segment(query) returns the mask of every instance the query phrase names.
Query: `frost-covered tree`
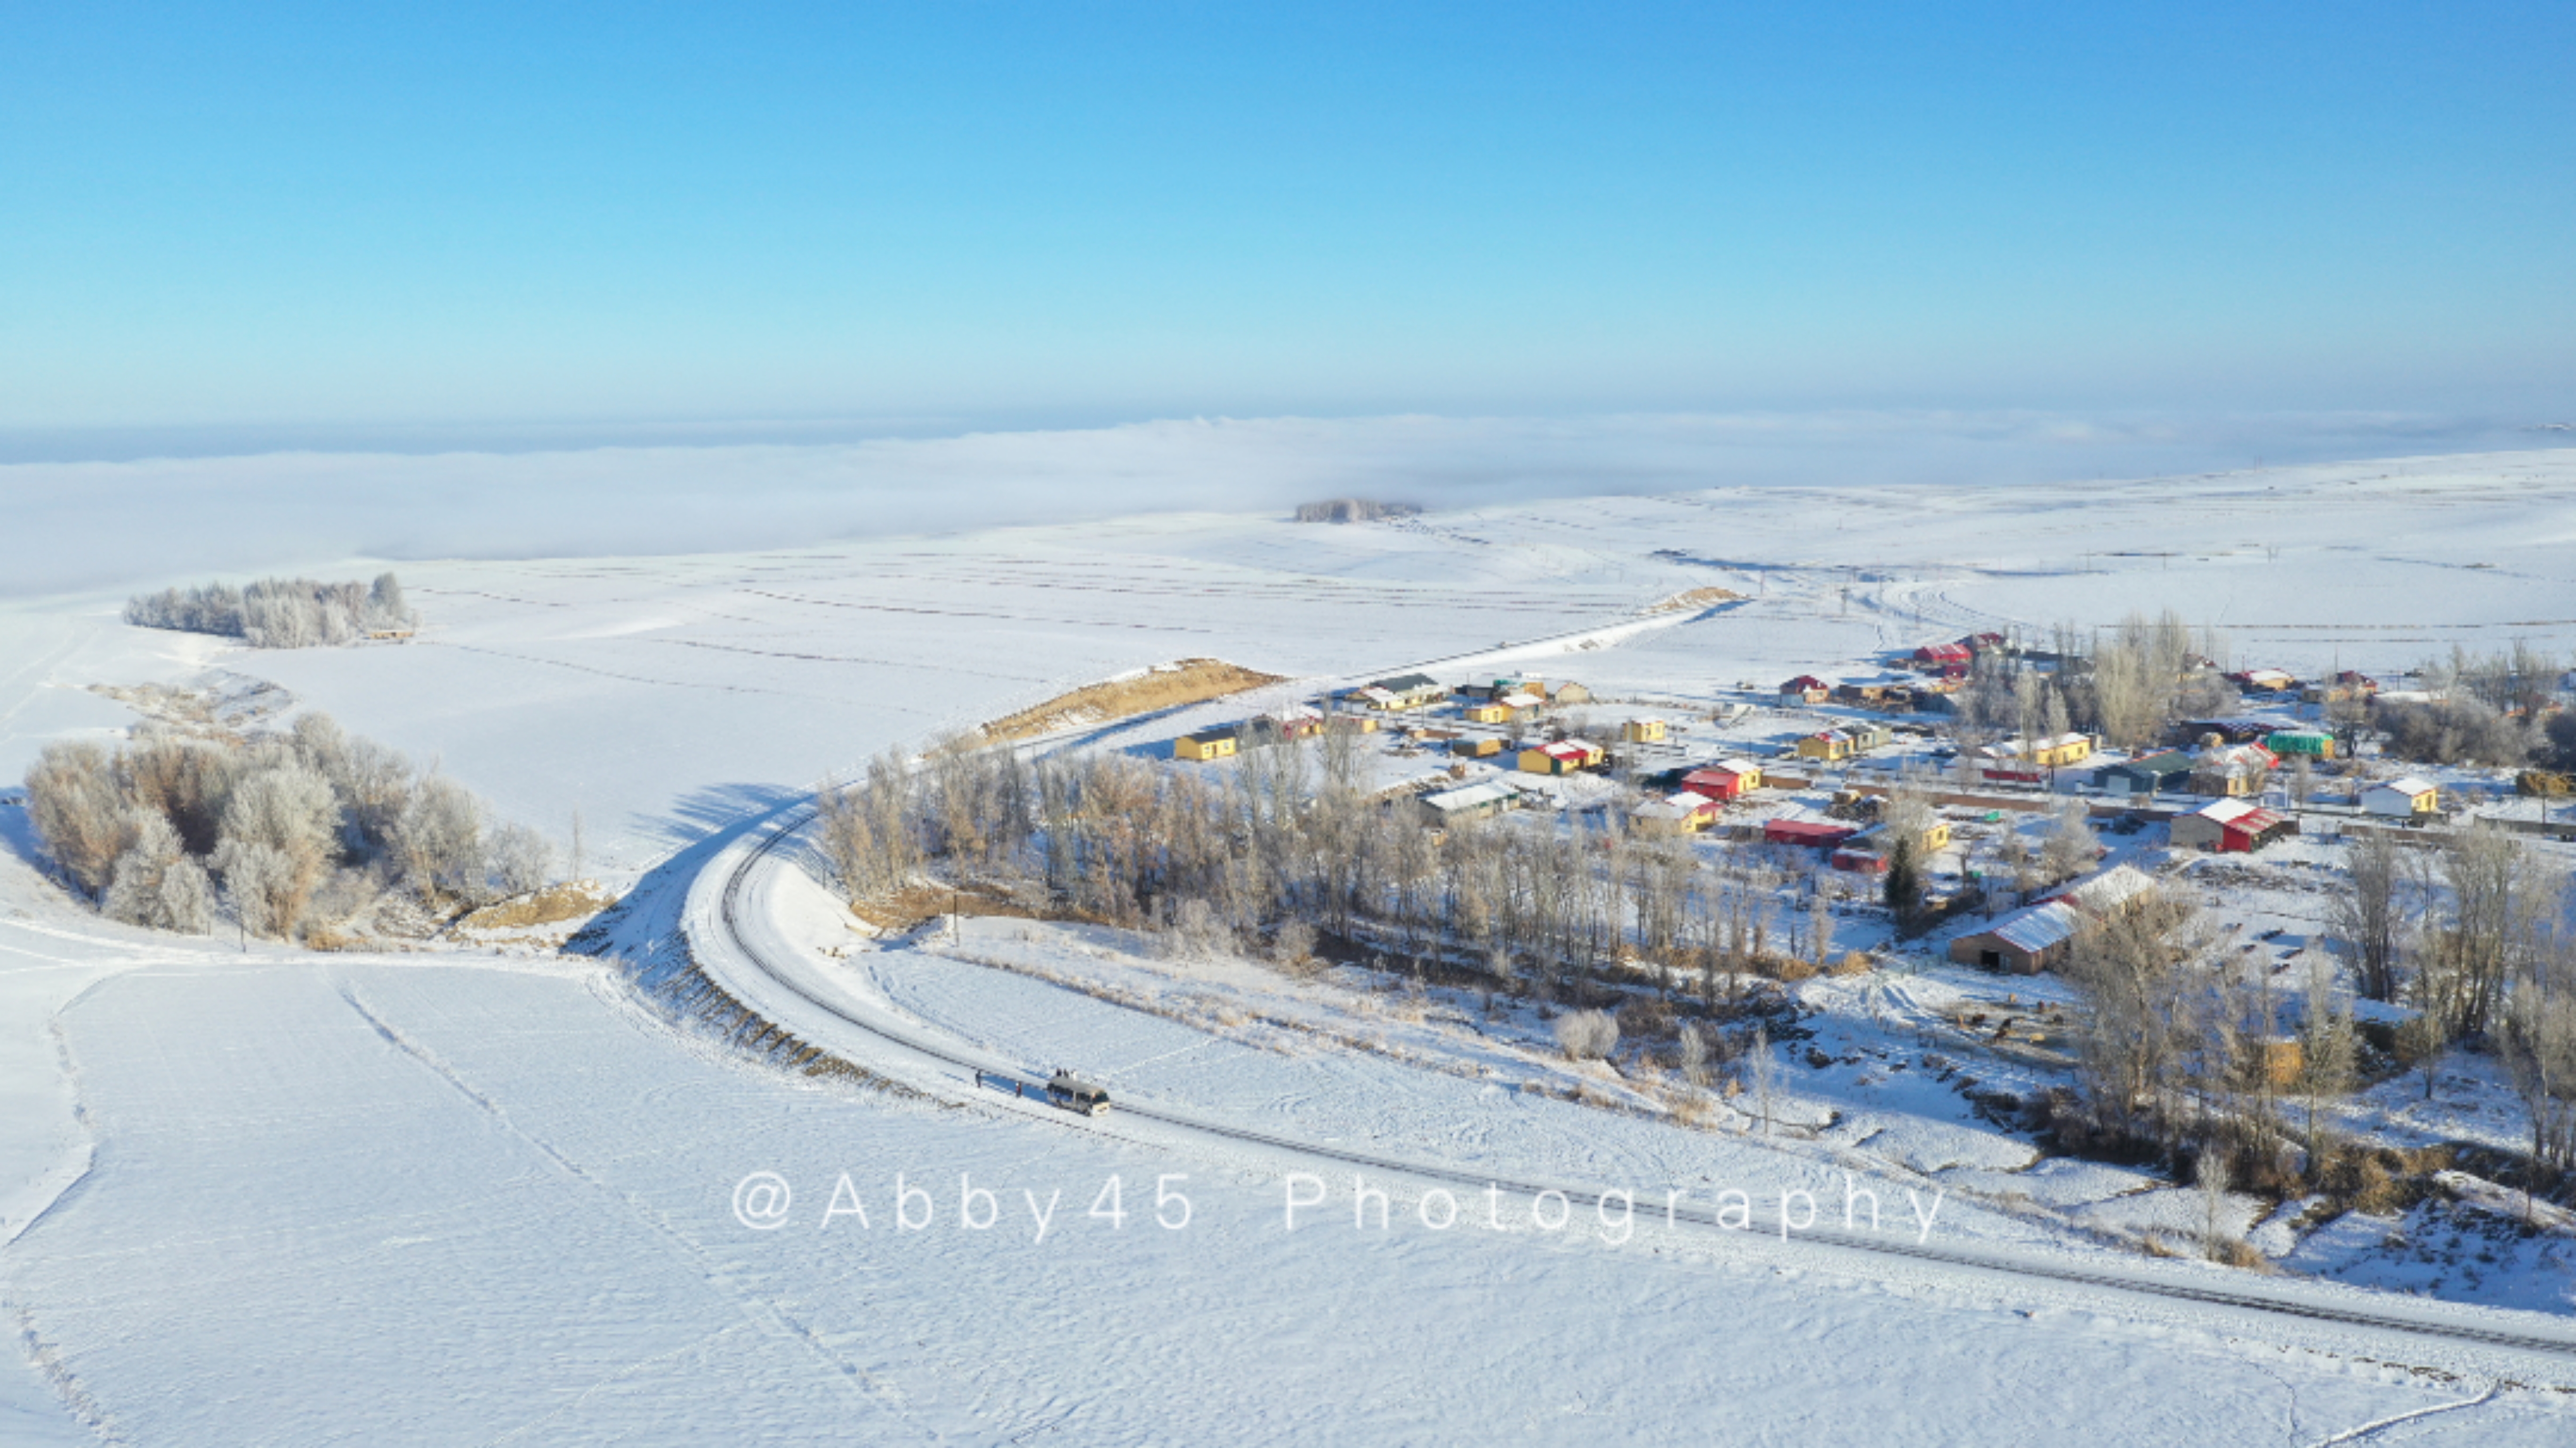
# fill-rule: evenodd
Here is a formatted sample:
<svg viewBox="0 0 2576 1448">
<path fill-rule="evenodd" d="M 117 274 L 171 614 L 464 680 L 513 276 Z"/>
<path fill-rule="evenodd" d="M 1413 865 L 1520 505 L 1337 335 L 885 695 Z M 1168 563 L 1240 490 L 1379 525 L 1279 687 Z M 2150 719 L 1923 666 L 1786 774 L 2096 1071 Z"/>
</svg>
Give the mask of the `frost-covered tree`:
<svg viewBox="0 0 2576 1448">
<path fill-rule="evenodd" d="M 228 837 L 219 846 L 212 860 L 223 881 L 225 895 L 246 932 L 266 936 L 282 936 L 292 931 L 303 904 L 295 865 L 285 853 L 267 844 Z"/>
<path fill-rule="evenodd" d="M 1607 1056 L 1619 1038 L 1619 1028 L 1615 1018 L 1600 1010 L 1581 1010 L 1559 1016 L 1553 1027 L 1556 1042 L 1569 1059 L 1578 1061 L 1600 1059 Z"/>
<path fill-rule="evenodd" d="M 135 925 L 204 935 L 212 926 L 211 889 L 204 868 L 186 853 L 177 830 L 161 815 L 141 809 L 133 811 L 133 844 L 119 857 L 101 903 L 102 914 Z"/>
<path fill-rule="evenodd" d="M 118 787 L 110 754 L 95 743 L 79 741 L 48 744 L 27 776 L 28 807 L 33 824 L 76 888 L 94 898 L 107 887 L 116 861 L 130 845 L 134 819 Z"/>
<path fill-rule="evenodd" d="M 554 857 L 553 845 L 535 830 L 516 822 L 499 825 L 491 831 L 487 843 L 487 873 L 492 889 L 502 896 L 522 895 L 543 889 L 550 881 Z"/>
<path fill-rule="evenodd" d="M 484 813 L 479 800 L 454 781 L 435 775 L 419 783 L 395 831 L 394 847 L 404 874 L 426 898 L 476 902 L 485 889 Z"/>
<path fill-rule="evenodd" d="M 2099 857 L 2099 840 L 2090 825 L 2086 806 L 2079 800 L 2069 799 L 2057 807 L 2051 827 L 2040 851 L 2041 868 L 2051 882 L 2067 879 L 2091 868 Z"/>
</svg>

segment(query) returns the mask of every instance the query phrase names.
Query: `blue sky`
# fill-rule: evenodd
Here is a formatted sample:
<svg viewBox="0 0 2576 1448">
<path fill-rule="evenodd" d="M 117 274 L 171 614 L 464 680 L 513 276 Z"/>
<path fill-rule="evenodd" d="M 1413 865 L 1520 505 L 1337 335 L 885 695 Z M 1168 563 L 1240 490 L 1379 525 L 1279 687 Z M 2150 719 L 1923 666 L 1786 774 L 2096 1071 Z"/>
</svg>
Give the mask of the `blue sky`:
<svg viewBox="0 0 2576 1448">
<path fill-rule="evenodd" d="M 2359 410 L 2561 421 L 2576 372 L 2576 5 L 2066 5 L 557 5 L 19 5 L 0 10 L 0 429 L 41 436 L 181 429 L 605 428 L 727 423 L 904 430 L 1109 423 L 1153 417 L 2019 408 L 2061 412 Z"/>
</svg>

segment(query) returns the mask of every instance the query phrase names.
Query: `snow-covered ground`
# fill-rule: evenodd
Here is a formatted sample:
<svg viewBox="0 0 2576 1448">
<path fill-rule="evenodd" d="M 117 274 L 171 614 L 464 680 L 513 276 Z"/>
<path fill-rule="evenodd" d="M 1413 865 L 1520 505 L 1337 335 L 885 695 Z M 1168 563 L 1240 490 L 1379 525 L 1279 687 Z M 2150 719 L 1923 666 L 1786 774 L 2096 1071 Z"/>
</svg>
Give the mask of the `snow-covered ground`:
<svg viewBox="0 0 2576 1448">
<path fill-rule="evenodd" d="M 126 931 L 72 906 L 37 871 L 23 810 L 0 805 L 0 1300 L 20 1349 L 0 1387 L 0 1442 L 679 1441 L 837 1436 L 995 1441 L 1654 1441 L 1728 1435 L 2130 1441 L 2449 1437 L 2566 1442 L 2565 1394 L 2495 1387 L 2502 1360 L 2468 1347 L 2257 1326 L 1987 1275 L 1777 1252 L 1709 1233 L 1407 1228 L 1353 1232 L 1345 1216 L 1280 1230 L 1283 1164 L 1125 1125 L 1104 1135 L 993 1103 L 961 1107 L 781 1071 L 664 1020 L 611 961 L 471 953 L 325 957 Z M 1206 655 L 1304 680 L 1527 667 L 1651 709 L 1705 708 L 1798 671 L 1858 677 L 1878 652 L 2006 622 L 2089 626 L 2168 606 L 2232 633 L 2240 661 L 2392 674 L 2454 642 L 2576 650 L 2576 453 L 2305 468 L 2052 490 L 1788 489 L 1563 501 L 1339 528 L 1210 514 L 700 558 L 451 563 L 403 569 L 428 625 L 414 642 L 284 653 L 125 628 L 110 597 L 18 601 L 0 609 L 0 776 L 14 777 L 46 739 L 113 733 L 136 715 L 91 687 L 264 682 L 439 767 L 560 840 L 582 813 L 594 875 L 652 894 L 637 952 L 671 953 L 687 878 L 735 829 L 874 755 L 1150 663 Z M 1959 1001 L 2050 989 L 1939 968 L 1806 983 L 1822 1066 L 1782 1059 L 1779 1140 L 1665 1124 L 1630 1082 L 1594 1082 L 1618 1112 L 1518 1088 L 1571 1069 L 1466 1009 L 1221 962 L 1154 962 L 1067 927 L 974 921 L 953 942 L 837 940 L 787 900 L 784 930 L 850 989 L 1013 1060 L 1100 1069 L 1122 1093 L 1291 1135 L 1601 1186 L 1840 1190 L 1846 1168 L 1890 1189 L 1947 1190 L 1940 1228 L 1989 1247 L 2120 1260 L 2123 1235 L 2192 1228 L 2202 1204 L 2137 1171 L 2052 1161 L 1978 1119 L 1955 1077 L 2011 1089 L 2027 1065 L 1926 1042 Z M 2564 1314 L 2568 1263 L 2553 1236 L 2504 1239 L 2475 1187 L 2437 1211 L 2310 1232 L 2232 1221 L 2301 1272 Z M 2357 1104 L 2436 1135 L 2505 1140 L 2492 1085 L 2461 1077 L 2424 1109 L 2401 1080 Z M 2266 863 L 2239 928 L 2313 933 L 2297 872 L 2311 841 Z M 736 1218 L 735 1184 L 759 1170 L 794 1186 L 790 1225 L 756 1232 Z M 1646 617 L 1657 599 L 1715 583 L 1748 597 L 1707 613 Z M 954 1226 L 959 1174 L 998 1192 L 990 1234 Z M 1803 726 L 1769 710 L 1697 737 L 1772 744 Z M 1189 1227 L 1152 1225 L 1155 1177 L 1188 1173 Z M 1143 746 L 1226 705 L 1105 730 L 1100 745 Z M 933 1228 L 897 1229 L 894 1174 L 932 1189 Z M 1124 1229 L 1083 1215 L 1111 1173 L 1126 1183 Z M 1064 1193 L 1044 1242 L 1018 1194 Z M 1331 1021 L 1344 1038 L 1267 1023 L 1258 1007 Z M 869 1215 L 825 1214 L 843 1171 Z M 2391 1235 L 2440 1260 L 2402 1272 Z"/>
</svg>

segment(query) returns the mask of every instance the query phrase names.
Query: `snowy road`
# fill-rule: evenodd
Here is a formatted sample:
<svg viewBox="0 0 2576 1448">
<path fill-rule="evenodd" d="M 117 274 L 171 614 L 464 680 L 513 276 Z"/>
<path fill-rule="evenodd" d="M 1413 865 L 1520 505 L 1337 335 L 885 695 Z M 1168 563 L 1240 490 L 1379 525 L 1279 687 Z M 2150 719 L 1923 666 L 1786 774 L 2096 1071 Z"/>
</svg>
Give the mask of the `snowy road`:
<svg viewBox="0 0 2576 1448">
<path fill-rule="evenodd" d="M 779 872 L 800 869 L 782 849 L 811 818 L 808 810 L 780 814 L 712 858 L 691 890 L 687 925 L 700 970 L 736 1000 L 804 1040 L 850 1062 L 941 1097 L 1041 1117 L 1064 1127 L 1205 1156 L 1212 1149 L 1235 1164 L 1271 1171 L 1361 1167 L 1425 1186 L 1500 1187 L 1520 1197 L 1558 1190 L 1576 1207 L 1598 1207 L 1616 1188 L 1290 1138 L 1169 1104 L 1124 1098 L 1114 1124 L 1106 1126 L 976 1090 L 979 1072 L 1030 1075 L 1029 1064 L 999 1057 L 942 1033 L 853 988 L 849 977 L 797 948 L 763 911 Z M 2260 1286 L 2243 1275 L 2093 1254 L 1986 1250 L 1932 1240 L 1906 1242 L 1904 1232 L 1868 1234 L 1819 1226 L 1786 1243 L 1763 1243 L 1758 1255 L 1846 1272 L 1862 1271 L 1847 1254 L 1901 1258 L 1917 1273 L 2044 1284 L 2053 1299 L 2090 1310 L 2135 1313 L 2152 1298 L 2220 1314 L 2230 1333 L 2422 1363 L 2431 1347 L 2438 1362 L 2576 1385 L 2576 1331 L 2545 1317 L 2442 1303 L 2401 1302 L 2319 1282 Z M 1758 1240 L 1721 1225 L 1711 1204 L 1675 1207 L 1669 1218 L 1741 1248 Z M 2495 1356 L 2453 1357 L 2461 1345 Z"/>
</svg>

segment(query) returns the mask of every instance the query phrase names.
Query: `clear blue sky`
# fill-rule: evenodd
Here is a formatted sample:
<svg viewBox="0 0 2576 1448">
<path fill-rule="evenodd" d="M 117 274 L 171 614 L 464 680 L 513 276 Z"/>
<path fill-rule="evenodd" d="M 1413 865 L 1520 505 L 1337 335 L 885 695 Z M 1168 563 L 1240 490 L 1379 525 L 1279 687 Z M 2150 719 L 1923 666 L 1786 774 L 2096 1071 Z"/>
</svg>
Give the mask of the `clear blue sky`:
<svg viewBox="0 0 2576 1448">
<path fill-rule="evenodd" d="M 441 4 L 21 4 L 0 8 L 0 429 L 760 418 L 952 419 L 975 424 L 1210 415 L 1950 407 L 2446 410 L 2562 420 L 2576 362 L 2576 5 L 1274 4 Z"/>
</svg>

